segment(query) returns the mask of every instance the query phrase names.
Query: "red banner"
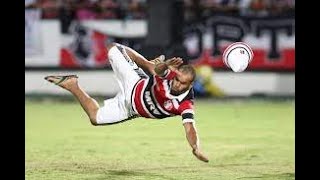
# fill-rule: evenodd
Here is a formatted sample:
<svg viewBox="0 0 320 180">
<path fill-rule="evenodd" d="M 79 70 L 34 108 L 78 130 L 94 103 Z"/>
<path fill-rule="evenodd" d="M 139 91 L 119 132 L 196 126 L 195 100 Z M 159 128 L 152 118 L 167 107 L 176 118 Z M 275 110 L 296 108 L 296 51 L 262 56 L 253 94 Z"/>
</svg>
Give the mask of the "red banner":
<svg viewBox="0 0 320 180">
<path fill-rule="evenodd" d="M 60 67 L 66 68 L 83 67 L 103 67 L 108 65 L 107 52 L 105 47 L 105 43 L 108 38 L 107 34 L 103 34 L 94 30 L 87 29 L 83 29 L 81 33 L 76 34 L 74 40 L 67 46 L 61 48 L 60 55 Z"/>
</svg>

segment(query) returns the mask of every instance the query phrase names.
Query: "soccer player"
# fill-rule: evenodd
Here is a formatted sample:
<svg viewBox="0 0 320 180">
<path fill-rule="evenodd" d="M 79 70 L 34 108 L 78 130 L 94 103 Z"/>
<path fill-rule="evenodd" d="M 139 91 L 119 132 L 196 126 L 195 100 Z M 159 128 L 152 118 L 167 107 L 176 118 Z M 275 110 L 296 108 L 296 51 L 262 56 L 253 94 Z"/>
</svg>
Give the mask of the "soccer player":
<svg viewBox="0 0 320 180">
<path fill-rule="evenodd" d="M 182 116 L 182 122 L 185 129 L 186 137 L 192 149 L 192 153 L 200 160 L 206 162 L 210 161 L 202 152 L 199 145 L 199 139 L 195 125 L 193 105 L 193 91 L 192 86 L 196 76 L 194 68 L 190 65 L 183 65 L 182 59 L 174 57 L 165 61 L 163 55 L 149 61 L 140 54 L 131 48 L 117 43 L 113 43 L 107 46 L 108 54 L 108 58 L 120 87 L 120 91 L 112 98 L 104 101 L 104 106 L 100 107 L 96 100 L 91 97 L 83 90 L 79 84 L 77 75 L 57 76 L 49 76 L 45 77 L 46 80 L 55 84 L 71 92 L 77 99 L 88 116 L 92 125 L 109 125 L 140 117 L 159 119 L 178 115 Z"/>
</svg>

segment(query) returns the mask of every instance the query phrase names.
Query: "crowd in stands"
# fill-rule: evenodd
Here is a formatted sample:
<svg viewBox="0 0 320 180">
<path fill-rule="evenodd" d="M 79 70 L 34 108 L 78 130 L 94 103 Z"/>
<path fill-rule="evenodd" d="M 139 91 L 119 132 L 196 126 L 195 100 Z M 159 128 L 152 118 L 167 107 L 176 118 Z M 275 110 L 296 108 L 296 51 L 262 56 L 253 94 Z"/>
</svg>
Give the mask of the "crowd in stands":
<svg viewBox="0 0 320 180">
<path fill-rule="evenodd" d="M 184 0 L 185 8 L 185 17 L 186 21 L 200 20 L 198 19 L 209 17 L 215 14 L 219 14 L 219 13 L 239 16 L 260 17 L 271 16 L 284 15 L 282 14 L 294 15 L 295 7 L 295 0 Z"/>
<path fill-rule="evenodd" d="M 148 0 L 25 0 L 25 8 L 40 8 L 42 11 L 42 19 L 54 19 L 58 18 L 60 13 L 66 13 L 78 20 L 99 19 L 145 19 L 147 16 L 147 8 Z M 209 16 L 213 13 L 217 12 L 230 13 L 236 13 L 240 15 L 247 15 L 262 16 L 289 12 L 294 12 L 295 4 L 295 0 L 183 0 L 185 8 L 185 16 L 187 20 L 196 17 L 200 17 Z"/>
<path fill-rule="evenodd" d="M 99 19 L 121 19 L 125 18 L 130 19 L 142 19 L 146 18 L 146 0 L 32 0 L 27 0 L 30 2 L 24 7 L 29 8 L 40 8 L 42 11 L 42 19 L 54 19 L 58 18 L 61 12 L 69 14 L 73 16 L 73 18 L 80 20 Z"/>
</svg>

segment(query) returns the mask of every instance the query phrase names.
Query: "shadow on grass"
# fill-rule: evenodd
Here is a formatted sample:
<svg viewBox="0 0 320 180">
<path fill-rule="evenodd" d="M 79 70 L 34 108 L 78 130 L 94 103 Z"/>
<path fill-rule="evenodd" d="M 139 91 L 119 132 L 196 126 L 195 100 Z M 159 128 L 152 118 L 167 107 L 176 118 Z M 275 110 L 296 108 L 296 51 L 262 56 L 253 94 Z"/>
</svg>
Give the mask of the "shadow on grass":
<svg viewBox="0 0 320 180">
<path fill-rule="evenodd" d="M 73 164 L 73 168 L 63 168 L 59 165 L 56 169 L 63 171 L 74 172 L 86 174 L 96 174 L 99 176 L 92 179 L 99 180 L 106 179 L 110 180 L 111 179 L 132 179 L 130 178 L 139 179 L 159 179 L 176 180 L 170 174 L 170 173 L 163 174 L 163 171 L 165 171 L 169 170 L 174 172 L 178 172 L 184 169 L 192 169 L 192 167 L 188 166 L 178 166 L 156 167 L 139 167 L 127 169 L 110 169 L 108 170 L 103 167 L 98 167 L 94 165 L 82 164 Z"/>
<path fill-rule="evenodd" d="M 236 178 L 239 179 L 261 179 L 259 178 L 266 179 L 264 178 L 273 179 L 284 179 L 288 180 L 295 179 L 295 173 L 282 173 L 280 174 L 261 174 L 261 176 L 251 176 Z"/>
<path fill-rule="evenodd" d="M 99 178 L 104 179 L 108 179 L 113 178 L 117 179 L 126 178 L 140 177 L 146 179 L 159 178 L 164 179 L 173 180 L 175 179 L 161 174 L 146 172 L 130 170 L 108 170 L 104 173 L 106 174 L 102 177 Z"/>
</svg>

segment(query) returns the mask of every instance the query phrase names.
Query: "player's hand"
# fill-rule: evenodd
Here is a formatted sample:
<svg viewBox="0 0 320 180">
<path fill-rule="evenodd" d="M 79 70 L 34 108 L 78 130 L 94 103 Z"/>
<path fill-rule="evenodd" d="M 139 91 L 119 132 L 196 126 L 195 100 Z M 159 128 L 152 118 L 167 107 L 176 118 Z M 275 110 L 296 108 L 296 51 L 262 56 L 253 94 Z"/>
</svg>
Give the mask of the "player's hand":
<svg viewBox="0 0 320 180">
<path fill-rule="evenodd" d="M 198 159 L 205 162 L 209 162 L 208 158 L 198 149 L 193 149 L 192 152 Z"/>
<path fill-rule="evenodd" d="M 174 58 L 169 59 L 165 61 L 166 63 L 169 67 L 178 68 L 183 62 L 182 58 L 178 57 L 174 57 Z"/>
</svg>

